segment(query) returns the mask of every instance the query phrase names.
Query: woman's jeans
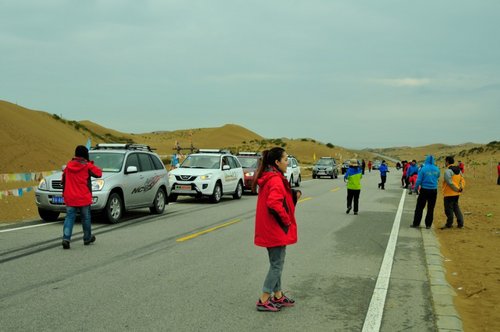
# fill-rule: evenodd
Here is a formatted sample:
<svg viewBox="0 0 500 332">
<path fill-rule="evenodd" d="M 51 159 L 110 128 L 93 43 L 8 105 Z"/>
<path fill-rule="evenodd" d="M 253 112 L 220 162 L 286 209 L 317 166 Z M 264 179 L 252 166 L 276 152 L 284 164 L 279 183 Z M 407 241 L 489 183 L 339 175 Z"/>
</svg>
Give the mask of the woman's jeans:
<svg viewBox="0 0 500 332">
<path fill-rule="evenodd" d="M 270 293 L 281 291 L 281 277 L 285 259 L 286 251 L 286 246 L 280 246 L 278 247 L 273 247 L 267 248 L 269 257 L 270 267 L 268 273 L 264 282 L 263 291 L 265 293 Z"/>
<path fill-rule="evenodd" d="M 81 221 L 84 235 L 82 240 L 85 242 L 91 240 L 91 220 L 90 205 L 88 206 L 78 207 L 74 207 L 66 206 L 66 217 L 64 222 L 63 231 L 63 240 L 71 241 L 72 232 L 78 209 L 80 212 Z"/>
</svg>

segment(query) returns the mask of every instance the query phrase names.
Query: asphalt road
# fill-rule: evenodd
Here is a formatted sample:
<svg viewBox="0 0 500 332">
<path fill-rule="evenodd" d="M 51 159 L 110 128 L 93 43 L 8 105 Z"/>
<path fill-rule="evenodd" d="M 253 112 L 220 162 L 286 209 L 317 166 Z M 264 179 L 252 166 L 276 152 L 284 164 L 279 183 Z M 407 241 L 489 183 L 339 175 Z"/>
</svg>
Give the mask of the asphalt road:
<svg viewBox="0 0 500 332">
<path fill-rule="evenodd" d="M 186 199 L 167 206 L 166 212 L 160 216 L 148 215 L 148 209 L 129 213 L 125 221 L 113 226 L 95 220 L 93 227 L 97 240 L 93 245 L 83 246 L 81 226 L 76 223 L 70 251 L 61 248 L 62 221 L 44 225 L 40 221 L 18 226 L 43 226 L 10 230 L 14 226 L 0 228 L 0 331 L 174 331 L 252 331 L 260 329 L 280 331 L 362 331 L 403 191 L 400 187 L 400 172 L 391 170 L 385 192 L 377 188 L 379 172 L 366 173 L 363 179 L 359 215 L 346 214 L 346 189 L 342 179 L 319 179 L 302 182 L 303 197 L 298 205 L 296 214 L 299 226 L 299 243 L 288 247 L 283 280 L 284 291 L 297 301 L 296 306 L 277 313 L 256 312 L 255 307 L 268 266 L 267 250 L 252 245 L 256 196 L 246 195 L 239 201 L 226 196 L 220 204 L 214 205 L 202 200 Z M 435 331 L 435 325 L 420 231 L 409 228 L 415 204 L 415 196 L 406 196 L 395 251 L 380 327 L 380 331 Z"/>
</svg>

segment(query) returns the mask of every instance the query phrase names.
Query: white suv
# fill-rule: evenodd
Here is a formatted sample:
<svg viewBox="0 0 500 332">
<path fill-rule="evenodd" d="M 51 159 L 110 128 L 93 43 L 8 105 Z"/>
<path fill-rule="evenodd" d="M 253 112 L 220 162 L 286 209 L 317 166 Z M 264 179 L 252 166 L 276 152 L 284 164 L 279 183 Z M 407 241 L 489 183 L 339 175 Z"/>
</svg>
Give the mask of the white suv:
<svg viewBox="0 0 500 332">
<path fill-rule="evenodd" d="M 227 151 L 211 149 L 200 149 L 198 153 L 188 155 L 179 168 L 170 171 L 169 176 L 169 180 L 171 187 L 171 193 L 169 197 L 169 201 L 175 201 L 179 195 L 198 197 L 208 196 L 213 203 L 219 203 L 223 194 L 231 194 L 236 199 L 240 199 L 242 195 L 243 191 L 244 176 L 242 167 L 238 159 Z"/>
<path fill-rule="evenodd" d="M 285 174 L 285 176 L 289 182 L 291 187 L 295 186 L 298 187 L 300 186 L 301 178 L 301 170 L 297 160 L 295 157 L 289 155 L 288 158 L 288 164 L 287 171 Z"/>
<path fill-rule="evenodd" d="M 89 157 L 96 165 L 102 169 L 103 173 L 102 178 L 92 179 L 92 200 L 91 211 L 101 212 L 110 223 L 117 223 L 126 210 L 149 207 L 151 212 L 157 214 L 163 213 L 169 192 L 168 173 L 159 157 L 149 146 L 137 144 L 98 144 L 89 151 Z M 62 194 L 63 189 L 62 182 L 62 171 L 51 175 L 41 180 L 38 187 L 35 191 L 35 198 L 40 217 L 46 221 L 56 221 L 61 212 L 65 212 L 66 208 Z"/>
</svg>

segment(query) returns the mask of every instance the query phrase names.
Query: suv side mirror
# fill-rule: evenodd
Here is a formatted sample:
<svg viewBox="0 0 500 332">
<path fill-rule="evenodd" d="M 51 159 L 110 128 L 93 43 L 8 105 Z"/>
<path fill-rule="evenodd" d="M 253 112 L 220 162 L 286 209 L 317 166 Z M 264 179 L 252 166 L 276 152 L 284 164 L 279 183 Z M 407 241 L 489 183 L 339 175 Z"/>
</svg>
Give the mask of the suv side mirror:
<svg viewBox="0 0 500 332">
<path fill-rule="evenodd" d="M 135 166 L 128 166 L 125 173 L 128 174 L 133 173 L 137 173 L 138 171 L 137 167 Z"/>
<path fill-rule="evenodd" d="M 223 165 L 222 168 L 222 170 L 230 170 L 231 169 L 229 165 Z"/>
</svg>

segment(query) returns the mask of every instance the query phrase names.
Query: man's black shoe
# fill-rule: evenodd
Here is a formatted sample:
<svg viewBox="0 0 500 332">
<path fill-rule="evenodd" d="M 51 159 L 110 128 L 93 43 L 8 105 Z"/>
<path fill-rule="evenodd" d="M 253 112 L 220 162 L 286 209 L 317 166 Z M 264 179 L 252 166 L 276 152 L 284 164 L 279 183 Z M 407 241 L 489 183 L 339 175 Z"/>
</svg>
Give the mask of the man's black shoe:
<svg viewBox="0 0 500 332">
<path fill-rule="evenodd" d="M 420 228 L 420 226 L 412 224 L 409 226 L 412 228 Z"/>
<path fill-rule="evenodd" d="M 440 228 L 442 230 L 446 229 L 450 229 L 453 227 L 451 226 L 446 226 L 446 225 Z"/>
<path fill-rule="evenodd" d="M 349 213 L 351 209 L 350 206 L 348 209 L 347 207 L 346 214 L 350 214 Z"/>
<path fill-rule="evenodd" d="M 96 238 L 93 234 L 91 238 L 89 241 L 84 241 L 84 245 L 89 245 L 94 242 L 95 242 Z"/>
<path fill-rule="evenodd" d="M 430 226 L 426 226 L 426 229 L 430 229 L 432 227 Z"/>
<path fill-rule="evenodd" d="M 63 239 L 62 244 L 63 249 L 70 249 L 70 241 L 66 240 L 64 240 Z"/>
</svg>

